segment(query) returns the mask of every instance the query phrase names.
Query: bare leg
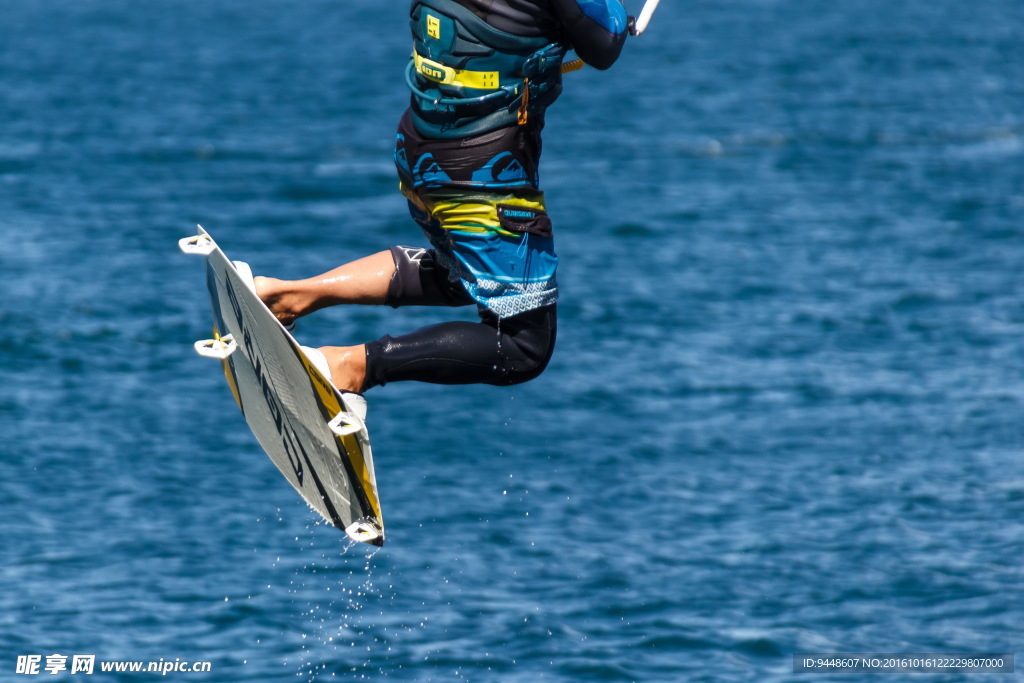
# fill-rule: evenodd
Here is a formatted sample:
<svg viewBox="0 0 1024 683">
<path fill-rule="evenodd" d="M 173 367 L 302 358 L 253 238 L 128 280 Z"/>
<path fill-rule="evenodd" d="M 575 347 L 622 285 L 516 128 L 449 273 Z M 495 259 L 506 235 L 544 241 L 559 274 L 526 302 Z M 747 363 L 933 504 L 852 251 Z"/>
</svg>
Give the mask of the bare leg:
<svg viewBox="0 0 1024 683">
<path fill-rule="evenodd" d="M 339 347 L 327 346 L 318 348 L 326 358 L 330 367 L 332 383 L 341 391 L 361 393 L 365 384 L 366 370 L 366 353 L 364 344 L 350 347 Z"/>
<path fill-rule="evenodd" d="M 254 281 L 257 293 L 281 322 L 287 325 L 298 318 L 325 307 L 341 304 L 381 305 L 386 302 L 389 285 L 396 269 L 394 259 L 390 251 L 383 251 L 343 265 L 319 276 L 302 280 L 289 281 L 257 276 Z M 341 391 L 361 392 L 364 386 L 366 371 L 365 346 L 359 345 L 350 347 L 337 347 L 329 346 L 321 348 L 330 366 L 332 383 Z"/>
<path fill-rule="evenodd" d="M 282 323 L 288 324 L 298 318 L 325 307 L 340 304 L 358 304 L 377 305 L 385 303 L 390 282 L 395 270 L 394 258 L 389 251 L 383 251 L 343 265 L 319 276 L 307 279 L 290 281 L 264 277 L 255 277 L 256 292 Z"/>
</svg>

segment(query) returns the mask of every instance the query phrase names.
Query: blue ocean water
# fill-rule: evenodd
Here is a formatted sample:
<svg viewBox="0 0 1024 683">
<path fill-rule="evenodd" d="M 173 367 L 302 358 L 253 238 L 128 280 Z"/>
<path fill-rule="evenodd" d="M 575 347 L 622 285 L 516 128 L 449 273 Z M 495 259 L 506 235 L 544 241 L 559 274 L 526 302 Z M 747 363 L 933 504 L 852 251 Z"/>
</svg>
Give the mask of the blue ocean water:
<svg viewBox="0 0 1024 683">
<path fill-rule="evenodd" d="M 391 159 L 392 134 L 407 97 L 401 75 L 409 49 L 404 2 L 254 1 L 0 0 L 0 271 L 3 275 L 0 344 L 0 679 L 16 681 L 19 656 L 94 654 L 98 660 L 209 661 L 211 673 L 174 673 L 170 680 L 764 681 L 855 680 L 868 676 L 793 674 L 794 652 L 1016 652 L 1022 642 L 1024 517 L 1024 6 L 1011 2 L 760 0 L 666 2 L 612 71 L 574 73 L 549 117 L 542 174 L 562 256 L 559 349 L 543 377 L 513 389 L 392 385 L 369 393 L 377 475 L 389 536 L 383 550 L 349 546 L 338 531 L 317 522 L 259 449 L 232 402 L 220 371 L 190 349 L 210 328 L 200 262 L 177 253 L 176 242 L 202 222 L 232 256 L 268 275 L 307 276 L 392 244 L 421 242 L 398 194 Z M 356 308 L 325 310 L 303 321 L 299 340 L 314 345 L 362 341 L 474 312 Z M 139 681 L 154 674 L 97 674 L 94 680 Z M 964 673 L 919 677 L 929 681 L 975 680 Z"/>
</svg>

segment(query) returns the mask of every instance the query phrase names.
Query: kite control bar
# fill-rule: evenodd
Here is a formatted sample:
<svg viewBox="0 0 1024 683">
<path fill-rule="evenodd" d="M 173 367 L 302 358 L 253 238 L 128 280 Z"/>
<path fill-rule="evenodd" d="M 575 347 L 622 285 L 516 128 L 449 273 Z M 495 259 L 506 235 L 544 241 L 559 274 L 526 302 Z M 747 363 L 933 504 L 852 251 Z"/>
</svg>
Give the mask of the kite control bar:
<svg viewBox="0 0 1024 683">
<path fill-rule="evenodd" d="M 642 34 L 646 28 L 660 0 L 647 0 L 638 17 L 628 17 L 628 30 L 631 35 L 638 36 Z"/>
</svg>

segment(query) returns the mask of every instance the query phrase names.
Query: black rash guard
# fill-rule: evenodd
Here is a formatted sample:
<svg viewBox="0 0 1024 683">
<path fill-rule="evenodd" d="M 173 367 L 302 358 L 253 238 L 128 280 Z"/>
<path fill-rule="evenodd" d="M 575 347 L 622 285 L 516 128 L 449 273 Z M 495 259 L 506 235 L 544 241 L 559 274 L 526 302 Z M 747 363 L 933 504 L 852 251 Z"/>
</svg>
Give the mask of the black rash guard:
<svg viewBox="0 0 1024 683">
<path fill-rule="evenodd" d="M 619 56 L 626 36 L 625 15 L 618 0 L 607 0 L 602 3 L 587 3 L 589 12 L 585 12 L 578 0 L 456 0 L 496 28 L 513 34 L 532 37 L 544 36 L 567 43 L 587 64 L 602 70 L 610 67 Z"/>
</svg>

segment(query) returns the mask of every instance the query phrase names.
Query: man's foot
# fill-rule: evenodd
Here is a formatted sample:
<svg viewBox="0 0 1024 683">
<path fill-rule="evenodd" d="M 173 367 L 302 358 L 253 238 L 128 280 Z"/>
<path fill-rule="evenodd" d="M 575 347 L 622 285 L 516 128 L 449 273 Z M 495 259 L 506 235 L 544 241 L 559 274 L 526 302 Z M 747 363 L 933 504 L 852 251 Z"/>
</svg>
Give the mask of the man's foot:
<svg viewBox="0 0 1024 683">
<path fill-rule="evenodd" d="M 365 397 L 361 394 L 353 392 L 341 391 L 345 406 L 348 410 L 359 416 L 361 420 L 365 421 L 367 410 L 367 403 Z M 302 346 L 301 349 L 313 364 L 321 373 L 327 379 L 334 385 L 334 383 L 326 356 L 317 348 Z"/>
<path fill-rule="evenodd" d="M 319 351 L 325 356 L 329 366 L 333 383 L 341 392 L 362 393 L 366 379 L 366 350 L 364 345 L 347 347 L 329 346 L 320 347 Z"/>
<path fill-rule="evenodd" d="M 262 276 L 258 276 L 253 279 L 253 289 L 259 298 L 264 302 L 279 321 L 291 332 L 295 329 L 296 321 L 299 316 L 289 304 L 289 298 L 282 286 L 286 281 Z"/>
<path fill-rule="evenodd" d="M 237 273 L 250 290 L 254 292 L 268 307 L 275 316 L 289 332 L 295 331 L 297 316 L 280 315 L 268 301 L 269 294 L 268 289 L 268 285 L 272 279 L 260 276 L 254 277 L 250 266 L 246 262 L 240 261 L 232 261 Z"/>
</svg>

